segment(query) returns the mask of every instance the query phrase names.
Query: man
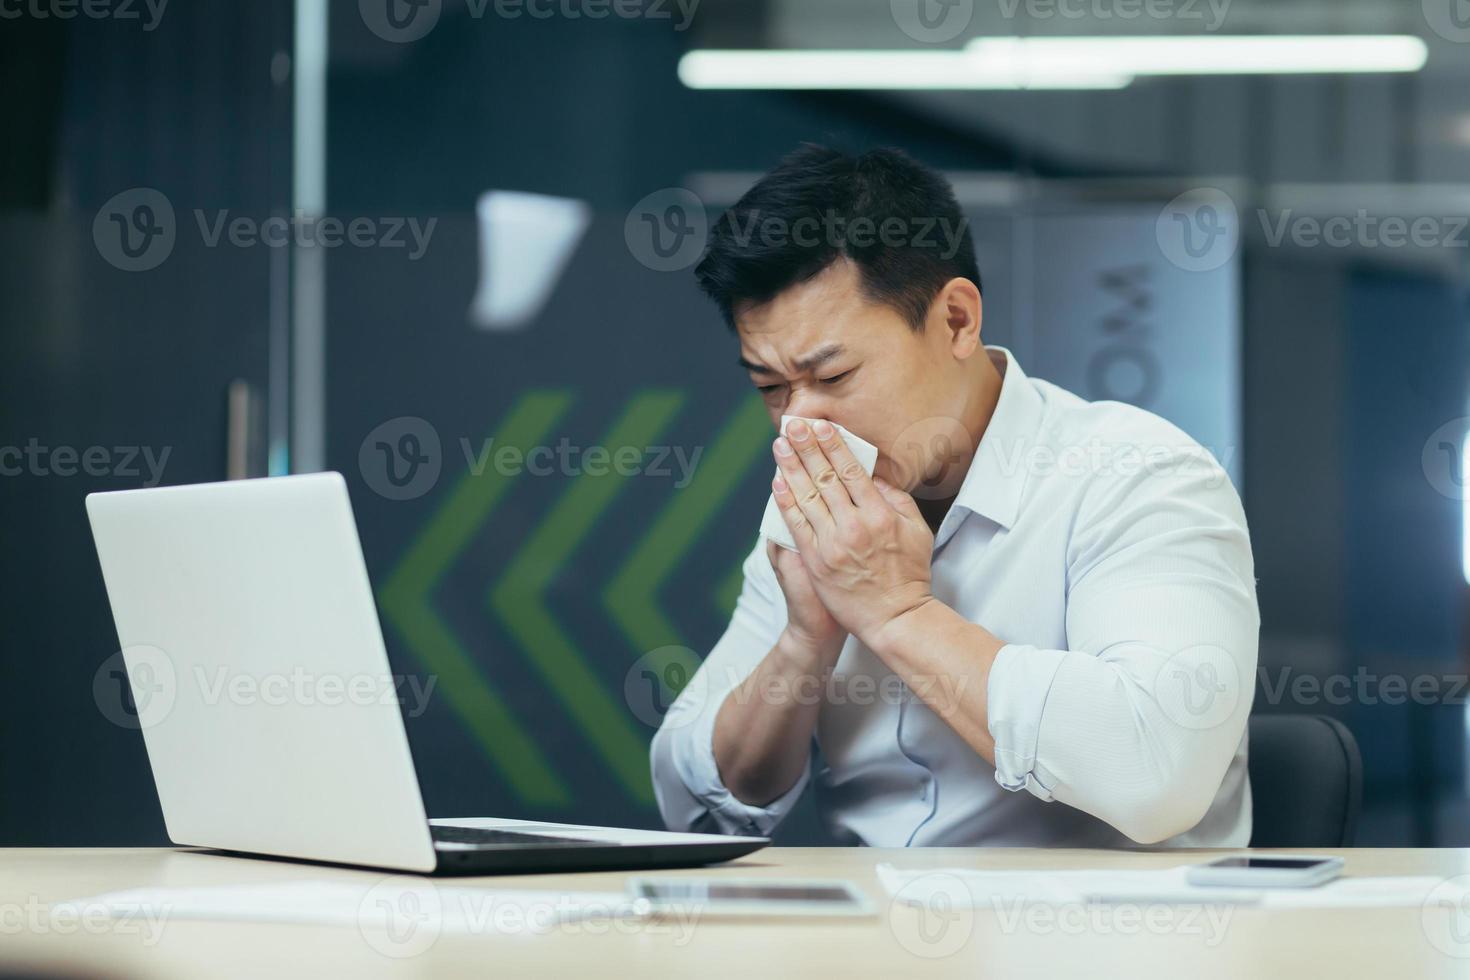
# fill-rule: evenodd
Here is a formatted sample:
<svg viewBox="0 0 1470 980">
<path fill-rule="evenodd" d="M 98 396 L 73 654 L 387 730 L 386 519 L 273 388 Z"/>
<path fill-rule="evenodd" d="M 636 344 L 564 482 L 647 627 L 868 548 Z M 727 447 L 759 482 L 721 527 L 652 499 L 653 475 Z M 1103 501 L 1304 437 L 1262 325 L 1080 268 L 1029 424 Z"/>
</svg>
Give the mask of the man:
<svg viewBox="0 0 1470 980">
<path fill-rule="evenodd" d="M 803 417 L 773 444 L 773 493 L 798 550 L 761 540 L 745 562 L 743 589 L 728 629 L 668 713 L 650 749 L 657 800 L 670 828 L 767 835 L 811 782 L 823 820 L 839 843 L 876 845 L 1246 846 L 1252 830 L 1245 733 L 1253 690 L 1259 622 L 1249 537 L 1239 498 L 1215 459 L 1177 428 L 1144 410 L 1117 403 L 1092 403 L 1024 373 L 1010 351 L 982 345 L 981 280 L 966 223 L 945 178 L 895 150 L 857 156 L 806 145 L 765 177 L 718 223 L 696 275 L 740 341 L 740 360 L 777 423 L 783 415 Z M 881 456 L 871 479 L 829 423 L 837 423 L 877 446 Z"/>
</svg>

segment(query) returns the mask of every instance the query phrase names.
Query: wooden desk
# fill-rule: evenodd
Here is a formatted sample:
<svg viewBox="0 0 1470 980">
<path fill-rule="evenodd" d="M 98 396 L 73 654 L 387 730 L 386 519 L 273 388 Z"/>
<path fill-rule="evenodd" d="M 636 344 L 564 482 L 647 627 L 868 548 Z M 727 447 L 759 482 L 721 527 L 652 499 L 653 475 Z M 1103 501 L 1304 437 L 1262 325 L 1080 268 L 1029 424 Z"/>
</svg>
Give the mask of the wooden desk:
<svg viewBox="0 0 1470 980">
<path fill-rule="evenodd" d="M 991 908 L 960 910 L 922 923 L 920 910 L 890 904 L 873 871 L 880 860 L 905 868 L 1158 868 L 1208 857 L 1208 852 L 1125 853 L 1092 851 L 936 848 L 922 849 L 770 848 L 716 869 L 680 870 L 669 875 L 846 877 L 866 890 L 880 910 L 879 917 L 855 920 L 697 921 L 686 930 L 667 922 L 602 930 L 556 927 L 542 935 L 440 933 L 426 951 L 407 957 L 384 956 L 354 927 L 168 920 L 157 943 L 148 946 L 142 931 L 80 930 L 67 936 L 26 924 L 25 907 L 131 888 L 331 879 L 372 885 L 385 877 L 376 873 L 163 849 L 0 849 L 0 971 L 30 967 L 89 975 L 189 978 L 210 977 L 546 976 L 594 978 L 815 976 L 827 980 L 907 976 L 1150 977 L 1190 980 L 1212 977 L 1372 978 L 1470 976 L 1470 912 L 1414 908 L 1273 912 L 1233 907 L 1221 925 L 1205 921 L 1124 919 L 1098 927 L 1085 920 L 1018 919 Z M 1470 874 L 1470 850 L 1383 850 L 1345 850 L 1347 875 Z M 532 889 L 620 890 L 629 872 L 442 880 L 443 884 Z M 1442 952 L 1430 935 L 1448 936 L 1453 915 L 1460 916 L 1464 948 Z"/>
</svg>

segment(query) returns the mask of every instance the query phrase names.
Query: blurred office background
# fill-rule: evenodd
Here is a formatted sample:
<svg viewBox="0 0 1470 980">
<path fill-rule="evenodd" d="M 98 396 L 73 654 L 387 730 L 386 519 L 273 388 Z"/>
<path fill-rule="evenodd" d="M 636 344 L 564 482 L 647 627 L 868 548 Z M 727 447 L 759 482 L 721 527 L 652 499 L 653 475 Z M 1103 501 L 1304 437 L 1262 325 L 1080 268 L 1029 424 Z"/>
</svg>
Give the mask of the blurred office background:
<svg viewBox="0 0 1470 980">
<path fill-rule="evenodd" d="M 766 495 L 768 425 L 735 363 L 735 345 L 691 281 L 703 224 L 800 141 L 899 146 L 952 175 L 981 248 L 988 342 L 1012 347 L 1028 370 L 1092 397 L 1132 400 L 1174 419 L 1228 464 L 1252 523 L 1263 622 L 1256 710 L 1333 713 L 1354 730 L 1366 757 L 1362 844 L 1470 843 L 1466 782 L 1464 448 L 1470 369 L 1466 297 L 1470 230 L 1470 13 L 1459 0 L 698 0 L 277 0 L 72 4 L 59 0 L 0 1 L 0 445 L 1 555 L 0 843 L 158 843 L 165 838 L 141 737 L 115 682 L 116 639 L 83 511 L 86 492 L 331 468 L 348 479 L 395 669 L 435 685 L 407 722 L 432 816 L 480 813 L 656 827 L 645 749 L 679 673 L 720 634 Z M 637 473 L 601 473 L 587 447 L 634 448 Z M 790 843 L 823 840 L 808 805 L 780 833 Z M 501 449 L 559 452 L 520 473 Z"/>
</svg>

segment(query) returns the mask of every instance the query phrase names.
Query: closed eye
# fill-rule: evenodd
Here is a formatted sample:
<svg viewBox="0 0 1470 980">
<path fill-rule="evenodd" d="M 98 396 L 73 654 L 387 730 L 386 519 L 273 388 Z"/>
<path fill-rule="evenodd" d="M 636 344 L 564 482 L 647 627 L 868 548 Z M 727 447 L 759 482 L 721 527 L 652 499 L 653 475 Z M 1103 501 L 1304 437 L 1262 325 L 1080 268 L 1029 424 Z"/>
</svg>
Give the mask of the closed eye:
<svg viewBox="0 0 1470 980">
<path fill-rule="evenodd" d="M 838 383 L 850 376 L 855 368 L 827 378 L 820 379 L 822 384 L 829 385 Z"/>
</svg>

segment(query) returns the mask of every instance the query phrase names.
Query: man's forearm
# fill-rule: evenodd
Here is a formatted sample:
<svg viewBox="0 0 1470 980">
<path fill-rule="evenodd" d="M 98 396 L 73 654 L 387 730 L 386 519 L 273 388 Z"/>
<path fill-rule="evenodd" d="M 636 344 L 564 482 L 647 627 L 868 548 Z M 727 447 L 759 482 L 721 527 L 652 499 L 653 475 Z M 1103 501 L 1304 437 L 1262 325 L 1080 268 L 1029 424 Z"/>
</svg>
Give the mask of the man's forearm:
<svg viewBox="0 0 1470 980">
<path fill-rule="evenodd" d="M 869 648 L 984 759 L 994 765 L 996 744 L 989 731 L 988 688 L 990 669 L 1005 643 L 937 599 L 932 599 L 888 623 L 872 640 Z"/>
<path fill-rule="evenodd" d="M 821 705 L 824 686 L 836 657 L 831 651 L 812 650 L 785 632 L 748 678 L 729 693 L 717 714 L 712 747 L 722 781 L 735 797 L 750 806 L 765 806 L 791 789 L 800 777 L 809 757 L 811 739 Z"/>
</svg>

